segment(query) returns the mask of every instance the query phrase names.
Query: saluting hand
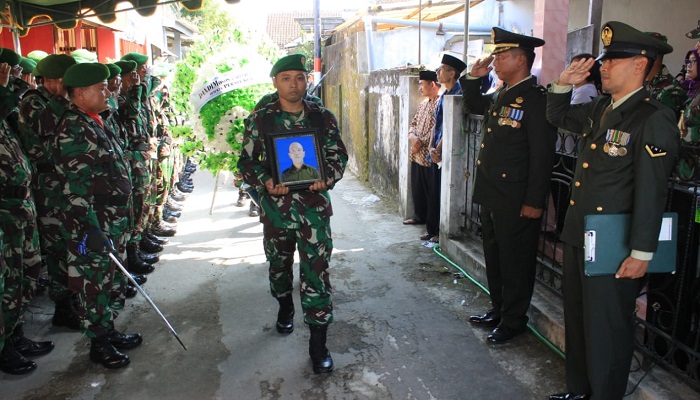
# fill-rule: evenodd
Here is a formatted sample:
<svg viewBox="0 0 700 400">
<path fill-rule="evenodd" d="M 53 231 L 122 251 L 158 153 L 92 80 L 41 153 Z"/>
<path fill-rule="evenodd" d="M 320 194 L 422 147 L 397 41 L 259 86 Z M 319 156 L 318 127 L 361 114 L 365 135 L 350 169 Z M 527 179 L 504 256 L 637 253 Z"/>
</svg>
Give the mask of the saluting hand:
<svg viewBox="0 0 700 400">
<path fill-rule="evenodd" d="M 474 77 L 482 77 L 488 75 L 493 68 L 490 65 L 495 56 L 491 55 L 483 60 L 477 60 L 473 66 L 469 74 Z"/>
<path fill-rule="evenodd" d="M 643 277 L 646 273 L 649 261 L 644 261 L 631 257 L 627 257 L 623 262 L 621 266 L 616 273 L 615 277 L 619 279 L 622 278 L 635 279 Z"/>
<path fill-rule="evenodd" d="M 11 68 L 11 66 L 7 63 L 0 63 L 0 86 L 5 87 L 8 85 Z"/>
<path fill-rule="evenodd" d="M 562 86 L 575 85 L 584 82 L 590 74 L 590 70 L 596 61 L 594 58 L 588 58 L 586 59 L 581 59 L 573 61 L 571 63 L 561 74 L 557 83 Z"/>
<path fill-rule="evenodd" d="M 289 188 L 287 187 L 283 184 L 279 184 L 275 185 L 272 179 L 270 177 L 265 183 L 266 190 L 272 195 L 279 196 L 285 195 L 289 193 Z"/>
</svg>

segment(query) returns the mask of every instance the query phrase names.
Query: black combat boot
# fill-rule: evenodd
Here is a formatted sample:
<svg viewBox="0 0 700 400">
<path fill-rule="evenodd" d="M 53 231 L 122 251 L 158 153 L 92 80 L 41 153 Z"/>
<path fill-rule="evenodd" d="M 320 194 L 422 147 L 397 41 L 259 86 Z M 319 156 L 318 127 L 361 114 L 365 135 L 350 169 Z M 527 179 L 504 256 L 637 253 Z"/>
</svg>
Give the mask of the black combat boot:
<svg viewBox="0 0 700 400">
<path fill-rule="evenodd" d="M 138 256 L 138 250 L 135 243 L 131 243 L 127 245 L 127 271 L 138 274 L 147 274 L 153 272 L 155 268 L 151 265 L 142 261 Z"/>
<path fill-rule="evenodd" d="M 30 373 L 37 368 L 37 364 L 23 356 L 23 355 L 14 348 L 14 344 L 11 340 L 7 340 L 0 354 L 0 370 L 8 374 L 19 375 Z"/>
<path fill-rule="evenodd" d="M 158 222 L 156 226 L 152 227 L 152 231 L 155 235 L 167 237 L 171 237 L 175 235 L 177 231 L 176 230 L 172 225 L 169 225 L 161 220 L 161 221 Z"/>
<path fill-rule="evenodd" d="M 54 343 L 51 341 L 45 341 L 37 342 L 27 338 L 24 335 L 22 324 L 18 324 L 14 330 L 8 341 L 12 343 L 15 350 L 25 357 L 41 356 L 50 353 L 54 348 Z"/>
<path fill-rule="evenodd" d="M 125 285 L 123 290 L 124 296 L 128 299 L 134 298 L 138 293 L 138 291 L 135 286 L 134 286 L 130 283 L 126 285 Z"/>
<path fill-rule="evenodd" d="M 279 333 L 286 334 L 292 333 L 294 329 L 293 319 L 295 312 L 292 296 L 291 294 L 284 297 L 278 298 L 277 299 L 279 303 L 279 307 L 276 325 L 276 328 Z"/>
<path fill-rule="evenodd" d="M 328 325 L 309 325 L 310 331 L 309 350 L 309 354 L 311 358 L 313 370 L 314 374 L 327 373 L 333 372 L 333 361 L 329 352 L 326 346 L 327 329 Z"/>
<path fill-rule="evenodd" d="M 139 250 L 138 253 L 138 258 L 139 258 L 144 262 L 148 264 L 154 265 L 155 264 L 159 261 L 159 254 L 155 253 L 145 253 Z"/>
<path fill-rule="evenodd" d="M 123 350 L 132 349 L 139 346 L 143 342 L 142 335 L 137 333 L 131 334 L 127 334 L 119 332 L 117 330 L 113 330 L 107 334 L 110 343 L 118 350 Z"/>
<path fill-rule="evenodd" d="M 75 306 L 75 293 L 63 299 L 57 300 L 55 303 L 55 311 L 52 320 L 52 326 L 65 327 L 72 330 L 80 331 L 81 321 L 77 308 Z"/>
<path fill-rule="evenodd" d="M 151 241 L 164 246 L 168 244 L 169 243 L 169 239 L 162 237 L 156 236 L 150 229 L 145 232 L 145 234 Z"/>
<path fill-rule="evenodd" d="M 128 356 L 120 352 L 111 344 L 108 335 L 104 335 L 96 338 L 91 339 L 90 359 L 93 363 L 98 363 L 109 369 L 118 369 L 126 366 L 131 362 Z"/>
<path fill-rule="evenodd" d="M 167 207 L 164 207 L 163 211 L 163 215 L 166 215 L 171 216 L 176 218 L 180 218 L 182 215 L 181 211 L 174 211 Z"/>
<path fill-rule="evenodd" d="M 137 274 L 130 273 L 131 276 L 138 285 L 140 286 L 144 285 L 147 281 L 148 279 L 145 275 Z M 131 285 L 131 283 L 127 283 L 130 285 Z"/>
<path fill-rule="evenodd" d="M 148 253 L 154 254 L 155 253 L 159 253 L 163 251 L 163 246 L 159 244 L 154 242 L 146 235 L 142 235 L 142 238 L 139 247 L 143 252 Z"/>
</svg>

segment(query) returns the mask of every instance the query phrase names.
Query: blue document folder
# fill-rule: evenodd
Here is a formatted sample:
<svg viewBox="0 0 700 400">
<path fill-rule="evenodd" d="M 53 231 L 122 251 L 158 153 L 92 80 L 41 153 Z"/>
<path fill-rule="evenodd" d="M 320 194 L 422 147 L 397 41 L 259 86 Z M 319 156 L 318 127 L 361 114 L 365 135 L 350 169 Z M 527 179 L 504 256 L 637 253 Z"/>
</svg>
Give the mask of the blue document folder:
<svg viewBox="0 0 700 400">
<path fill-rule="evenodd" d="M 585 231 L 584 254 L 584 272 L 586 276 L 598 276 L 615 274 L 623 262 L 630 254 L 631 249 L 628 247 L 631 218 L 630 214 L 596 214 L 584 216 Z M 677 213 L 664 213 L 662 225 L 660 230 L 657 250 L 648 266 L 647 273 L 675 273 L 676 267 L 677 239 Z"/>
</svg>

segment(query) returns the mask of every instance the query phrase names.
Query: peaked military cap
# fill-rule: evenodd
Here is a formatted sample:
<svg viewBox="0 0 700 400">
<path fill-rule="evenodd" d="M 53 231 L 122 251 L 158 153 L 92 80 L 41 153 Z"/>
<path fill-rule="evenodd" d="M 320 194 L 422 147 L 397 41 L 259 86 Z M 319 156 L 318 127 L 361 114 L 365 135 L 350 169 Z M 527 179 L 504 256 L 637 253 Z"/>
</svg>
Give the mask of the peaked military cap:
<svg viewBox="0 0 700 400">
<path fill-rule="evenodd" d="M 149 56 L 134 52 L 131 52 L 126 54 L 120 59 L 123 60 L 129 60 L 137 62 L 137 66 L 145 65 L 148 61 L 148 57 Z"/>
<path fill-rule="evenodd" d="M 0 63 L 6 63 L 11 66 L 14 66 L 19 64 L 21 60 L 21 56 L 17 53 L 10 49 L 6 48 L 2 48 L 2 52 L 0 54 Z"/>
<path fill-rule="evenodd" d="M 293 54 L 281 58 L 274 64 L 270 72 L 270 77 L 274 77 L 279 73 L 285 71 L 293 70 L 297 70 L 301 71 L 308 72 L 308 71 L 305 65 L 306 61 L 306 56 L 303 54 Z"/>
<path fill-rule="evenodd" d="M 492 41 L 495 46 L 492 54 L 496 54 L 515 48 L 520 48 L 529 51 L 534 52 L 534 49 L 544 45 L 545 41 L 542 39 L 535 37 L 518 34 L 496 27 L 492 27 Z"/>
<path fill-rule="evenodd" d="M 114 63 L 117 66 L 121 69 L 121 73 L 122 75 L 127 74 L 132 72 L 137 69 L 137 64 L 135 61 L 131 60 L 122 60 Z"/>
<path fill-rule="evenodd" d="M 36 66 L 36 62 L 33 60 L 26 57 L 22 57 L 19 64 L 22 68 L 22 74 L 31 74 Z"/>
<path fill-rule="evenodd" d="M 119 66 L 113 63 L 107 63 L 109 64 L 105 64 L 108 68 L 110 72 L 108 79 L 111 79 L 121 74 L 122 70 Z"/>
<path fill-rule="evenodd" d="M 88 87 L 107 80 L 110 74 L 110 70 L 106 65 L 99 63 L 78 63 L 68 68 L 63 77 L 63 85 L 67 87 Z"/>
<path fill-rule="evenodd" d="M 672 46 L 657 38 L 642 32 L 626 24 L 616 21 L 611 21 L 603 25 L 601 33 L 601 37 L 604 47 L 603 52 L 596 58 L 599 60 L 621 58 L 627 58 L 637 56 L 643 56 L 655 59 L 660 54 L 666 54 L 673 51 Z"/>
<path fill-rule="evenodd" d="M 452 56 L 448 54 L 443 54 L 442 58 L 441 63 L 449 66 L 457 70 L 458 74 L 462 74 L 460 73 L 465 70 L 467 66 L 462 60 L 456 57 Z"/>
<path fill-rule="evenodd" d="M 69 67 L 76 64 L 76 60 L 71 56 L 64 54 L 52 54 L 47 56 L 37 63 L 36 70 L 39 76 L 51 79 L 58 79 L 62 78 Z"/>
<path fill-rule="evenodd" d="M 437 82 L 437 73 L 434 71 L 428 70 L 424 70 L 426 71 L 419 71 L 419 79 L 421 80 L 432 81 Z"/>
</svg>

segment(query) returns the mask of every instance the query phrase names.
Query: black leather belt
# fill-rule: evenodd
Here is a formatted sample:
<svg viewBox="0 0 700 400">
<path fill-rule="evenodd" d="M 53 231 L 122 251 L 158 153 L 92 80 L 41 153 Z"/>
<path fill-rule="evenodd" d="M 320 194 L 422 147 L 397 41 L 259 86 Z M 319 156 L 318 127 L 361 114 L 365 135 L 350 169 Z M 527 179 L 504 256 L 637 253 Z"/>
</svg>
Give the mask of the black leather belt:
<svg viewBox="0 0 700 400">
<path fill-rule="evenodd" d="M 37 173 L 41 173 L 45 174 L 50 173 L 55 173 L 57 172 L 54 165 L 43 164 L 36 167 Z"/>
<path fill-rule="evenodd" d="M 96 205 L 105 206 L 127 206 L 130 196 L 128 195 L 95 195 L 94 197 Z"/>
<path fill-rule="evenodd" d="M 130 146 L 130 150 L 133 151 L 149 151 L 150 149 L 150 145 L 147 143 L 132 143 Z"/>
<path fill-rule="evenodd" d="M 30 189 L 29 187 L 21 186 L 10 186 L 6 187 L 0 187 L 0 197 L 6 198 L 25 199 L 29 197 Z"/>
</svg>

